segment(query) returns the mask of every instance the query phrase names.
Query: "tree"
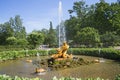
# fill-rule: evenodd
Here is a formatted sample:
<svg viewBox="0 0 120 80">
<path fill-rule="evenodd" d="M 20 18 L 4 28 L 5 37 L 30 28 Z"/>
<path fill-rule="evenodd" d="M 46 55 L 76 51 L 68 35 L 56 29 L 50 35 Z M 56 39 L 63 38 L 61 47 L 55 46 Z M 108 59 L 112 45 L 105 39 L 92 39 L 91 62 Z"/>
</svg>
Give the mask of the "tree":
<svg viewBox="0 0 120 80">
<path fill-rule="evenodd" d="M 49 44 L 50 47 L 53 47 L 57 45 L 57 35 L 54 29 L 53 28 L 51 20 L 50 22 L 50 27 L 48 32 L 46 41 L 48 41 L 45 43 Z"/>
<path fill-rule="evenodd" d="M 25 39 L 19 39 L 16 41 L 17 45 L 23 45 L 24 46 L 28 44 L 28 41 Z"/>
<path fill-rule="evenodd" d="M 97 33 L 101 35 L 106 33 L 107 32 L 114 32 L 119 35 L 116 36 L 120 36 L 120 23 L 119 25 L 120 21 L 120 4 L 116 2 L 117 3 L 112 3 L 110 4 L 106 2 L 104 1 L 106 0 L 100 0 L 100 2 L 95 4 L 96 5 L 91 5 L 90 7 L 84 4 L 86 3 L 82 0 L 83 1 L 76 2 L 74 3 L 73 8 L 74 9 L 69 10 L 70 15 L 70 19 L 66 20 L 65 23 L 66 29 L 67 39 L 69 40 L 73 40 L 74 45 L 75 44 L 79 44 L 79 40 L 80 40 L 79 34 L 81 33 L 81 30 L 87 26 L 92 27 L 90 28 L 95 28 L 100 33 Z"/>
<path fill-rule="evenodd" d="M 6 43 L 9 45 L 16 45 L 17 39 L 14 37 L 9 37 L 6 39 Z"/>
<path fill-rule="evenodd" d="M 93 28 L 89 27 L 86 27 L 82 29 L 78 32 L 77 31 L 76 40 L 80 41 L 78 42 L 80 43 L 87 46 L 92 46 L 90 45 L 94 46 L 97 45 L 95 44 L 100 42 L 100 36 L 97 30 Z"/>
<path fill-rule="evenodd" d="M 9 22 L 5 22 L 5 23 L 0 25 L 0 44 L 6 44 L 6 39 L 9 37 L 13 36 L 13 30 L 10 25 Z"/>
<path fill-rule="evenodd" d="M 120 35 L 119 31 L 120 33 L 120 13 L 119 15 L 120 11 L 120 4 L 114 3 L 112 3 L 109 8 L 107 12 L 108 17 L 109 21 L 110 25 L 111 23 L 111 28 L 108 29 L 111 29 L 111 32 L 115 32 Z"/>
<path fill-rule="evenodd" d="M 8 37 L 15 37 L 18 41 L 18 43 L 20 38 L 20 40 L 23 39 L 25 40 L 26 38 L 26 32 L 25 28 L 22 24 L 22 20 L 21 20 L 19 15 L 16 15 L 14 19 L 11 17 L 9 21 L 4 23 L 5 24 L 1 24 L 0 27 L 0 39 L 1 37 L 0 41 L 1 43 L 0 44 L 7 44 L 6 41 L 8 39 L 10 38 Z M 20 44 L 19 43 L 19 45 L 20 45 Z"/>
<path fill-rule="evenodd" d="M 75 35 L 77 35 L 77 31 L 80 31 L 81 27 L 79 26 L 81 26 L 81 22 L 79 21 L 80 20 L 75 17 L 71 17 L 70 19 L 65 21 L 65 27 L 67 40 L 73 40 L 74 42 L 72 43 L 75 43 Z"/>
<path fill-rule="evenodd" d="M 97 28 L 100 34 L 104 34 L 106 31 L 110 30 L 111 27 L 109 26 L 111 26 L 107 17 L 107 14 L 106 13 L 109 7 L 109 4 L 107 3 L 103 0 L 101 0 L 100 3 L 96 3 L 96 7 L 95 11 L 94 16 L 95 25 L 91 27 L 94 27 L 96 30 Z"/>
<path fill-rule="evenodd" d="M 47 36 L 49 31 L 47 29 L 43 29 L 40 31 L 44 36 L 44 42 L 42 43 L 47 44 L 48 44 L 48 41 Z"/>
<path fill-rule="evenodd" d="M 9 21 L 11 28 L 14 28 L 15 23 L 14 25 L 14 19 L 11 17 Z"/>
<path fill-rule="evenodd" d="M 74 44 L 78 43 L 78 42 L 75 37 L 77 35 L 77 31 L 78 32 L 83 28 L 86 26 L 91 26 L 90 23 L 91 25 L 91 18 L 93 17 L 89 17 L 91 16 L 87 13 L 91 13 L 91 15 L 93 15 L 92 10 L 93 9 L 89 9 L 88 4 L 87 6 L 83 0 L 82 1 L 74 2 L 73 9 L 69 10 L 68 10 L 70 14 L 70 19 L 66 20 L 65 22 L 66 32 L 66 36 L 68 40 L 73 40 L 73 43 L 76 43 Z M 90 20 L 88 20 L 88 16 L 89 18 Z M 90 11 L 92 12 L 89 12 Z M 75 14 L 77 15 L 74 15 Z"/>
<path fill-rule="evenodd" d="M 75 13 L 79 19 L 83 19 L 83 18 L 86 14 L 87 13 L 87 9 L 88 5 L 85 5 L 85 1 L 81 0 L 83 1 L 74 2 L 73 9 L 72 10 L 68 10 L 70 14 Z"/>
<path fill-rule="evenodd" d="M 117 35 L 116 32 L 106 32 L 105 34 L 101 35 L 101 42 L 102 42 L 104 47 L 113 46 L 120 45 L 120 36 Z"/>
<path fill-rule="evenodd" d="M 29 43 L 30 44 L 34 46 L 35 49 L 37 45 L 43 44 L 44 40 L 44 37 L 42 33 L 34 32 L 33 32 L 27 36 L 27 39 Z"/>
<path fill-rule="evenodd" d="M 88 7 L 86 15 L 83 20 L 81 26 L 82 24 L 83 28 L 86 26 L 94 27 L 96 23 L 94 15 L 95 15 L 95 9 L 96 9 L 95 5 L 90 5 L 92 6 Z"/>
<path fill-rule="evenodd" d="M 23 26 L 23 24 L 22 24 L 22 20 L 19 15 L 17 15 L 15 16 L 14 21 L 11 20 L 12 23 L 11 24 L 13 24 L 13 29 L 14 29 L 14 35 L 17 39 L 21 39 L 22 38 L 23 39 L 23 38 L 26 38 L 26 30 L 25 30 L 25 27 Z M 14 22 L 14 23 L 13 23 Z"/>
<path fill-rule="evenodd" d="M 11 17 L 9 21 L 10 25 L 12 28 L 14 32 L 14 35 L 13 36 L 17 39 L 16 44 L 19 45 L 26 45 L 27 43 L 26 36 L 26 32 L 25 28 L 22 23 L 22 20 L 19 15 L 16 15 L 14 19 Z"/>
</svg>

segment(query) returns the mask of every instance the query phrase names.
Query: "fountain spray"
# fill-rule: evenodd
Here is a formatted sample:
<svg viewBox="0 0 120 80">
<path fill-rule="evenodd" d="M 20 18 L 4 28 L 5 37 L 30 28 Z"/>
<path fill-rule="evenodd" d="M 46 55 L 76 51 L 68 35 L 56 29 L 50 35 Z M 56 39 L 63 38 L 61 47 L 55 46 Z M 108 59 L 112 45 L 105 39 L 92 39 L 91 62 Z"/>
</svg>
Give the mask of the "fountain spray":
<svg viewBox="0 0 120 80">
<path fill-rule="evenodd" d="M 59 48 L 61 46 L 64 41 L 66 41 L 65 30 L 64 22 L 62 20 L 63 13 L 62 12 L 62 4 L 61 0 L 59 2 L 59 10 L 58 8 L 59 12 L 59 34 L 58 32 L 59 36 Z"/>
</svg>

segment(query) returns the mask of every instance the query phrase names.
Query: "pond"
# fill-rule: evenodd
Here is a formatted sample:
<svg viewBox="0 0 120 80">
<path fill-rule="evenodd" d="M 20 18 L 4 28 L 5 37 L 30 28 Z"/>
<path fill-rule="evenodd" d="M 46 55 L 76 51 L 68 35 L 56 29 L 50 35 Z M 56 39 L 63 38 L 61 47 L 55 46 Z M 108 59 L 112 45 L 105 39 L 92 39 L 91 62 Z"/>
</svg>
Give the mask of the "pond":
<svg viewBox="0 0 120 80">
<path fill-rule="evenodd" d="M 62 70 L 52 71 L 48 71 L 44 74 L 43 75 L 39 75 L 35 74 L 35 70 L 36 66 L 31 63 L 26 62 L 26 61 L 29 58 L 21 58 L 22 59 L 8 61 L 1 63 L 0 64 L 0 74 L 6 74 L 11 76 L 15 76 L 16 75 L 20 77 L 28 77 L 32 78 L 35 77 L 39 77 L 45 80 L 48 80 L 54 77 L 55 76 L 59 78 L 60 77 L 73 77 L 84 78 L 88 78 L 92 77 L 94 78 L 101 77 L 101 78 L 113 80 L 114 79 L 116 75 L 120 74 L 120 63 L 117 62 L 113 60 L 106 59 L 105 58 L 103 62 L 91 64 L 89 65 L 82 65 L 79 67 L 73 68 L 69 68 Z M 77 56 L 80 57 L 86 60 L 93 60 L 98 59 L 98 57 L 84 56 L 80 55 L 82 56 Z M 33 60 L 40 59 L 44 59 L 48 57 L 49 56 L 41 56 L 39 57 L 28 57 L 30 58 L 29 59 Z"/>
</svg>

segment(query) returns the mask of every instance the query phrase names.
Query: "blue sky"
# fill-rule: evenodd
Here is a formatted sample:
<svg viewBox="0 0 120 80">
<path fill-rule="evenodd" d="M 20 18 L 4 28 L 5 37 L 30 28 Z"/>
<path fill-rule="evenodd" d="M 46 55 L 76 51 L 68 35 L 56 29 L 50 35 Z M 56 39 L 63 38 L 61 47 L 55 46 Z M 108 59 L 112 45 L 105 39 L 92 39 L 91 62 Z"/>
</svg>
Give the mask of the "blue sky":
<svg viewBox="0 0 120 80">
<path fill-rule="evenodd" d="M 32 32 L 34 30 L 40 30 L 44 28 L 47 29 L 49 29 L 49 23 L 51 20 L 53 24 L 53 28 L 57 28 L 55 27 L 57 26 L 59 22 L 58 11 L 59 2 L 60 0 L 5 0 L 0 0 L 0 24 L 5 22 L 9 21 L 10 17 L 15 17 L 15 15 L 20 15 L 20 16 L 22 20 L 23 24 L 26 28 L 27 33 Z M 64 20 L 69 19 L 69 15 L 68 10 L 71 9 L 72 9 L 73 3 L 76 1 L 81 1 L 79 0 L 62 0 L 60 1 L 62 1 L 62 13 L 63 11 L 62 19 Z M 87 5 L 96 4 L 94 3 L 99 2 L 99 0 L 85 0 Z M 111 3 L 111 2 L 115 2 L 118 0 L 105 0 L 105 1 Z"/>
</svg>

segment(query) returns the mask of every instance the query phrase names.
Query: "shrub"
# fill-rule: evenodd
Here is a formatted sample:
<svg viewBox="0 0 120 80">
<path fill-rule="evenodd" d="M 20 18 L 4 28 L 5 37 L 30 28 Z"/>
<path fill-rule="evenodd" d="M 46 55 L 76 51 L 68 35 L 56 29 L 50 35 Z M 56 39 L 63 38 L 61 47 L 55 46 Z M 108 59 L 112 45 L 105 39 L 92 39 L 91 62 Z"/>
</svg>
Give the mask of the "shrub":
<svg viewBox="0 0 120 80">
<path fill-rule="evenodd" d="M 120 80 L 120 74 L 116 76 L 115 80 Z"/>
<path fill-rule="evenodd" d="M 28 43 L 29 42 L 25 39 L 18 39 L 17 41 L 17 45 L 27 45 Z"/>
<path fill-rule="evenodd" d="M 5 75 L 0 75 L 0 80 L 42 80 L 44 79 L 36 78 L 30 78 L 22 77 L 14 76 L 16 77 L 11 77 L 7 75 L 3 74 Z M 51 79 L 48 80 L 104 80 L 106 79 L 98 78 L 100 77 L 96 78 L 88 78 L 84 79 L 80 78 L 66 77 L 57 78 L 56 76 Z M 114 80 L 120 80 L 120 77 L 116 77 L 116 79 Z"/>
<path fill-rule="evenodd" d="M 120 50 L 116 50 L 112 48 L 105 48 L 101 49 L 97 48 L 73 48 L 69 50 L 68 49 L 68 54 L 70 52 L 71 54 L 71 51 L 73 55 L 82 55 L 93 56 L 107 58 L 109 59 L 120 60 Z"/>
<path fill-rule="evenodd" d="M 6 40 L 6 42 L 10 45 L 15 45 L 17 40 L 15 37 L 8 37 Z"/>
<path fill-rule="evenodd" d="M 0 61 L 4 61 L 18 58 L 22 57 L 31 56 L 36 56 L 38 52 L 40 54 L 38 55 L 46 56 L 44 55 L 48 55 L 48 51 L 46 50 L 23 50 L 19 51 L 6 51 L 0 52 Z"/>
</svg>

